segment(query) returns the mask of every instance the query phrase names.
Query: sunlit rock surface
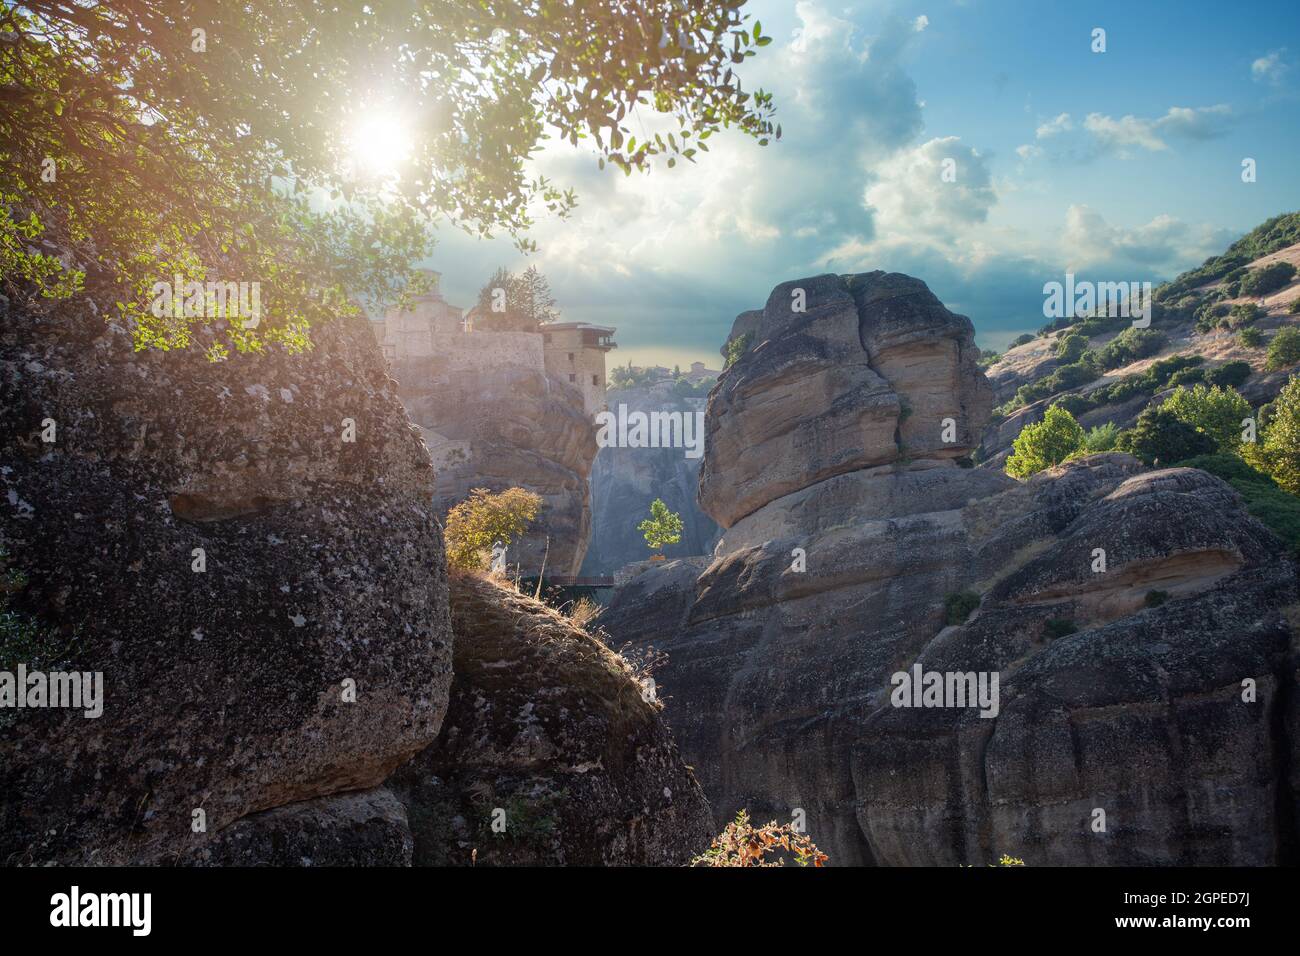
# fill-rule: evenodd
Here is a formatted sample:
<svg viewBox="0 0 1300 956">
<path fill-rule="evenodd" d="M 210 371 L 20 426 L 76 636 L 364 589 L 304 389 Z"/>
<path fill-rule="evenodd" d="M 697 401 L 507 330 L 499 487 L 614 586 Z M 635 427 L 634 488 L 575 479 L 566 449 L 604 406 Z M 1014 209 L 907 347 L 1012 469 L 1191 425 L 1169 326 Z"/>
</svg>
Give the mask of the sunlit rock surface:
<svg viewBox="0 0 1300 956">
<path fill-rule="evenodd" d="M 670 660 L 657 675 L 677 741 L 705 788 L 718 823 L 744 807 L 757 819 L 786 819 L 803 809 L 810 834 L 837 864 L 984 864 L 1007 852 L 1032 864 L 1277 863 L 1295 859 L 1296 678 L 1289 617 L 1296 612 L 1295 567 L 1279 541 L 1245 513 L 1228 484 L 1187 468 L 1150 473 L 1128 455 L 1096 455 L 1019 483 L 996 471 L 962 467 L 988 417 L 991 392 L 975 364 L 968 323 L 944 310 L 917 279 L 874 274 L 801 280 L 776 287 L 765 310 L 738 317 L 732 337 L 753 333 L 746 355 L 724 373 L 711 399 L 700 502 L 726 529 L 707 568 L 682 560 L 649 569 L 621 588 L 599 622 L 618 641 L 659 648 Z M 904 708 L 891 705 L 891 676 L 918 664 L 926 671 L 999 673 L 997 716 L 972 707 Z M 944 602 L 962 591 L 975 594 L 979 604 L 968 619 L 949 627 Z M 795 288 L 807 289 L 808 314 L 786 314 Z M 1106 831 L 1094 831 L 1095 809 L 1106 811 Z M 1253 682 L 1254 698 L 1243 700 L 1243 681 Z"/>
</svg>

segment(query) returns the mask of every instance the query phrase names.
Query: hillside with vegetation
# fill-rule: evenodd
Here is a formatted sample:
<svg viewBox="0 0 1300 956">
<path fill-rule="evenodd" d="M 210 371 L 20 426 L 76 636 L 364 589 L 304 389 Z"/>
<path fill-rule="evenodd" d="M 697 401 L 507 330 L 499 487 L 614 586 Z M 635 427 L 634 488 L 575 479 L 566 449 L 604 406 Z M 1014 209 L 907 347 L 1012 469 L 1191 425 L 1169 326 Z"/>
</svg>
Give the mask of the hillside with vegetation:
<svg viewBox="0 0 1300 956">
<path fill-rule="evenodd" d="M 1300 357 L 1300 212 L 1271 218 L 1202 265 L 1155 289 L 1150 327 L 1138 329 L 1129 317 L 1098 314 L 1061 318 L 1018 340 L 986 370 L 998 403 L 977 455 L 978 464 L 1022 478 L 1070 459 L 1097 452 L 1127 451 L 1150 465 L 1171 465 L 1189 461 L 1226 479 L 1245 497 L 1249 510 L 1295 546 L 1300 543 L 1300 490 L 1291 471 L 1295 442 L 1290 439 L 1300 404 L 1296 375 Z"/>
</svg>

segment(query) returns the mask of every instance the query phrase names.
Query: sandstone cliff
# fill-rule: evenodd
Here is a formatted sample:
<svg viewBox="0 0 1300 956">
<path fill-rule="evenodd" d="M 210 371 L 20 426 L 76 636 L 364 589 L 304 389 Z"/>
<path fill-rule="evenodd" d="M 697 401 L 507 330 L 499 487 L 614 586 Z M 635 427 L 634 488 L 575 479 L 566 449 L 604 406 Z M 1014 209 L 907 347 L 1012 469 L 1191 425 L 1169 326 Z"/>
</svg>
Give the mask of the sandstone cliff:
<svg viewBox="0 0 1300 956">
<path fill-rule="evenodd" d="M 584 410 L 581 393 L 541 370 L 508 365 L 438 371 L 425 361 L 400 364 L 392 370 L 400 385 L 401 397 L 413 421 L 420 426 L 436 468 L 435 505 L 440 517 L 474 488 L 483 487 L 496 492 L 517 485 L 541 495 L 544 507 L 524 538 L 511 547 L 507 562 L 521 565 L 525 574 L 537 574 L 544 561 L 547 574 L 574 575 L 582 565 L 591 531 L 591 506 L 588 479 L 597 450 L 594 425 Z"/>
<path fill-rule="evenodd" d="M 599 622 L 619 641 L 655 646 L 669 655 L 658 679 L 681 750 L 699 775 L 719 822 L 744 806 L 759 820 L 805 811 L 809 833 L 837 864 L 983 864 L 1006 851 L 1033 863 L 1276 863 L 1294 857 L 1297 698 L 1288 614 L 1295 612 L 1295 569 L 1277 539 L 1242 511 L 1235 493 L 1217 478 L 1186 469 L 1150 473 L 1126 455 L 1095 456 L 1021 484 L 995 471 L 963 467 L 989 414 L 991 391 L 978 369 L 968 321 L 947 311 L 920 282 L 901 275 L 815 277 L 777 286 L 763 311 L 741 314 L 731 334 L 750 346 L 711 394 L 700 504 L 727 529 L 711 560 L 666 562 L 621 588 Z M 999 673 L 1001 700 L 996 718 L 969 708 L 899 708 L 890 703 L 891 677 L 920 663 L 925 671 Z M 948 627 L 949 598 L 972 592 L 978 607 Z M 790 312 L 796 288 L 807 293 L 807 314 Z M 1093 830 L 1096 809 L 1106 811 L 1107 829 Z M 1105 571 L 1095 572 L 1096 548 L 1106 551 Z"/>
<path fill-rule="evenodd" d="M 0 860 L 7 862 L 156 862 L 201 852 L 214 834 L 250 813 L 376 784 L 437 736 L 451 679 L 451 639 L 442 543 L 430 504 L 433 476 L 427 452 L 404 414 L 368 328 L 359 323 L 326 323 L 316 330 L 316 349 L 299 357 L 272 352 L 210 364 L 200 352 L 133 352 L 129 334 L 80 297 L 42 309 L 15 306 L 0 313 L 0 544 L 28 581 L 9 601 L 63 649 L 63 669 L 104 673 L 103 715 L 95 720 L 68 709 L 23 710 L 0 741 Z M 194 833 L 195 810 L 203 810 L 207 829 Z M 344 699 L 348 680 L 356 686 L 356 703 Z"/>
</svg>

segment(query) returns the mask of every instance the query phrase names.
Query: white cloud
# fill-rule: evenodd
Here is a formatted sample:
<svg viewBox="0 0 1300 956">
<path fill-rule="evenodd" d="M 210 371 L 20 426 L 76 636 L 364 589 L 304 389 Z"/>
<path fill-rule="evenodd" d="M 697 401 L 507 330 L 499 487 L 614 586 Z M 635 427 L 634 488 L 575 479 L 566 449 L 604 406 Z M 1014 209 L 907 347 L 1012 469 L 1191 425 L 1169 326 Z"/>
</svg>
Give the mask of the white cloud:
<svg viewBox="0 0 1300 956">
<path fill-rule="evenodd" d="M 1136 146 L 1151 151 L 1166 150 L 1167 146 L 1155 132 L 1155 123 L 1131 115 L 1127 115 L 1117 120 L 1109 116 L 1093 112 L 1087 116 L 1084 122 L 1084 128 L 1095 137 L 1098 142 L 1106 146 L 1123 148 L 1130 146 Z"/>
<path fill-rule="evenodd" d="M 1036 127 L 1036 140 L 1044 145 L 1042 151 L 1035 153 L 1023 146 L 1017 151 L 1023 159 L 1049 152 L 1054 158 L 1068 158 L 1085 161 L 1110 152 L 1125 159 L 1137 152 L 1157 152 L 1169 150 L 1171 140 L 1199 141 L 1220 137 L 1228 131 L 1235 119 L 1232 109 L 1226 103 L 1204 107 L 1170 107 L 1163 116 L 1148 118 L 1129 114 L 1117 118 L 1100 112 L 1089 113 L 1077 128 L 1069 113 L 1062 113 Z"/>
<path fill-rule="evenodd" d="M 930 139 L 913 149 L 903 151 L 877 166 L 876 180 L 865 192 L 866 203 L 876 212 L 877 231 L 886 239 L 923 239 L 927 237 L 950 239 L 968 227 L 984 222 L 997 199 L 984 158 L 975 150 L 962 144 L 957 136 Z"/>
<path fill-rule="evenodd" d="M 1279 85 L 1285 74 L 1290 68 L 1283 58 L 1285 47 L 1271 52 L 1254 60 L 1251 65 L 1251 75 L 1253 80 L 1257 82 L 1267 82 L 1273 85 Z"/>
<path fill-rule="evenodd" d="M 1193 225 L 1170 215 L 1158 215 L 1145 224 L 1130 228 L 1111 226 L 1102 215 L 1085 204 L 1075 204 L 1068 208 L 1061 246 L 1061 257 L 1069 269 L 1108 269 L 1115 272 L 1135 271 L 1132 277 L 1138 280 L 1173 274 L 1222 250 L 1231 238 L 1227 232 L 1205 224 Z"/>
<path fill-rule="evenodd" d="M 922 32 L 927 28 L 930 22 L 928 16 L 921 14 L 913 22 L 913 29 L 917 32 Z"/>
<path fill-rule="evenodd" d="M 1062 113 L 1053 119 L 1039 126 L 1036 131 L 1036 138 L 1041 140 L 1072 129 L 1073 125 L 1069 113 Z"/>
<path fill-rule="evenodd" d="M 1016 148 L 1016 153 L 1023 160 L 1028 161 L 1037 158 L 1043 154 L 1042 148 L 1032 144 L 1022 144 Z"/>
</svg>

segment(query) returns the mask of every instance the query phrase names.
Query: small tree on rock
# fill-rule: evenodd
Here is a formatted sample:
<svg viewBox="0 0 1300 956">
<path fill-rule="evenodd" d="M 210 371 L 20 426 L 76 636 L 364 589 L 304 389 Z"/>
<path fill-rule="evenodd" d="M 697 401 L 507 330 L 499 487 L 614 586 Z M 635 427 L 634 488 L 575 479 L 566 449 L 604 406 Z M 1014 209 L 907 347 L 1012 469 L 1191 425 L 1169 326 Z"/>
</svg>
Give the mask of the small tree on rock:
<svg viewBox="0 0 1300 956">
<path fill-rule="evenodd" d="M 665 545 L 679 543 L 683 526 L 681 516 L 671 512 L 661 499 L 656 498 L 651 505 L 649 518 L 639 523 L 638 530 L 642 532 L 649 547 L 660 553 Z"/>
</svg>

